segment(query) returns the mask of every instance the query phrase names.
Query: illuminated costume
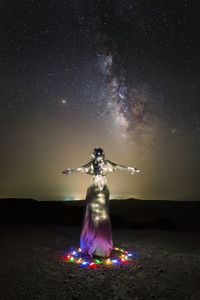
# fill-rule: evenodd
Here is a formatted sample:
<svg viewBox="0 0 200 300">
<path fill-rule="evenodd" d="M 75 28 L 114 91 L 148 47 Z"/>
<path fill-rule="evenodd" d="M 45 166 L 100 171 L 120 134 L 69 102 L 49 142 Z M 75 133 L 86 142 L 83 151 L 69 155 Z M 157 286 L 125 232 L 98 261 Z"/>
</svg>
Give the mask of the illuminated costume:
<svg viewBox="0 0 200 300">
<path fill-rule="evenodd" d="M 110 172 L 114 172 L 116 169 L 123 170 L 128 170 L 133 174 L 140 171 L 135 168 L 121 166 L 104 159 L 104 151 L 100 148 L 95 148 L 92 156 L 92 160 L 87 164 L 79 168 L 72 170 L 69 169 L 62 172 L 65 174 L 69 174 L 75 172 L 83 172 L 92 176 L 91 182 L 87 190 L 86 201 L 83 224 L 80 241 L 80 245 L 82 252 L 91 256 L 94 255 L 102 257 L 109 257 L 113 247 L 111 226 L 109 210 L 109 190 L 107 185 L 106 174 Z"/>
</svg>

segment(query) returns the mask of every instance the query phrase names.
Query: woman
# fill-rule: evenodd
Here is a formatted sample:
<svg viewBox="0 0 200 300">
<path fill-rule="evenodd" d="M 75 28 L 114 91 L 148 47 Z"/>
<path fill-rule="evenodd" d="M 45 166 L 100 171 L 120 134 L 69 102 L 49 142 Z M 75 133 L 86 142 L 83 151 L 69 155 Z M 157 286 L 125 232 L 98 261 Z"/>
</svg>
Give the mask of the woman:
<svg viewBox="0 0 200 300">
<path fill-rule="evenodd" d="M 91 161 L 87 164 L 81 167 L 72 170 L 68 169 L 61 173 L 68 175 L 75 172 L 83 172 L 92 176 L 91 182 L 87 190 L 86 201 L 83 224 L 80 241 L 80 245 L 82 252 L 91 256 L 95 255 L 101 257 L 109 257 L 113 247 L 111 225 L 109 211 L 109 192 L 107 184 L 106 175 L 107 173 L 112 172 L 118 169 L 121 170 L 125 170 L 130 171 L 132 175 L 140 171 L 137 168 L 121 166 L 111 162 L 109 160 L 105 160 L 105 155 L 103 149 L 99 148 L 95 148 L 93 152 Z"/>
</svg>

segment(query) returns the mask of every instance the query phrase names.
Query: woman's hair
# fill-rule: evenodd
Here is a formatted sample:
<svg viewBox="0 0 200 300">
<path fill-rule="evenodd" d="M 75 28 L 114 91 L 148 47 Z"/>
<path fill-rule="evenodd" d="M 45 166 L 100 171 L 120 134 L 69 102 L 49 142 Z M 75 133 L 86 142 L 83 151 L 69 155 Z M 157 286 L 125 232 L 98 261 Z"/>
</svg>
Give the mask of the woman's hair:
<svg viewBox="0 0 200 300">
<path fill-rule="evenodd" d="M 94 175 L 103 175 L 104 171 L 103 169 L 104 165 L 104 163 L 102 166 L 102 162 L 101 159 L 102 157 L 104 161 L 105 153 L 104 155 L 104 150 L 101 148 L 95 148 L 93 151 L 92 158 L 93 156 L 92 162 L 94 171 Z M 100 160 L 97 159 L 100 158 Z"/>
<path fill-rule="evenodd" d="M 104 158 L 105 156 L 104 150 L 101 148 L 94 148 L 92 156 L 93 158 L 97 158 L 101 156 Z"/>
</svg>

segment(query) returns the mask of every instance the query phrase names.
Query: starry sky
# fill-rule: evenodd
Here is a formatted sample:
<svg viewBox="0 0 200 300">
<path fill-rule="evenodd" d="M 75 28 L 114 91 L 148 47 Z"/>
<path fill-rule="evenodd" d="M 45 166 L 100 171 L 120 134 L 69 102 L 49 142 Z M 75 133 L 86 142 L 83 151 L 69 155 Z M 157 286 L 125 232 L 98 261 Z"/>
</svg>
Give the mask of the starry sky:
<svg viewBox="0 0 200 300">
<path fill-rule="evenodd" d="M 61 171 L 67 168 L 75 168 L 89 162 L 94 147 L 103 147 L 107 159 L 116 163 L 139 168 L 141 172 L 135 175 L 123 171 L 108 175 L 108 184 L 112 198 L 127 198 L 175 200 L 199 200 L 200 156 L 200 116 L 199 112 L 200 92 L 200 4 L 198 0 L 163 1 L 159 0 L 114 0 L 108 1 L 26 0 L 22 1 L 0 0 L 0 36 L 1 40 L 0 61 L 0 197 L 27 197 L 42 200 L 57 200 L 84 199 L 90 179 L 88 175 L 78 173 L 68 176 L 61 175 Z"/>
</svg>

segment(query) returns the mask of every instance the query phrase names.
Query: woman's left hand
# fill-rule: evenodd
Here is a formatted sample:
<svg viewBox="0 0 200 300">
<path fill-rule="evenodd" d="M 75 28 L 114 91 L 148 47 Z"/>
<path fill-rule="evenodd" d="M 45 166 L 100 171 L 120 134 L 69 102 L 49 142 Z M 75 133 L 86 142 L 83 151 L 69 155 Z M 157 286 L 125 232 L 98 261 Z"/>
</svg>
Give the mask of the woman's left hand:
<svg viewBox="0 0 200 300">
<path fill-rule="evenodd" d="M 131 174 L 135 174 L 140 172 L 140 170 L 136 168 L 131 168 L 130 166 L 129 170 L 131 171 Z"/>
</svg>

